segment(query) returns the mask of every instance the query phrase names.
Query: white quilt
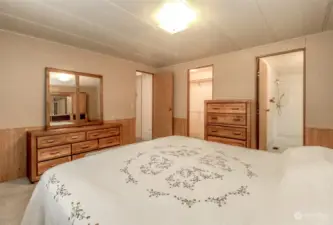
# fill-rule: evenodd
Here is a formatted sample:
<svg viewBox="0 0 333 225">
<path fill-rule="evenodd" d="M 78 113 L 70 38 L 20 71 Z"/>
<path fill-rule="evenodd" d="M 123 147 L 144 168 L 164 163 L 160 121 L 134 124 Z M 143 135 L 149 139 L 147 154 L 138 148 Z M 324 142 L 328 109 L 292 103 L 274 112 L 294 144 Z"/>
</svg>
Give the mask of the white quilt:
<svg viewBox="0 0 333 225">
<path fill-rule="evenodd" d="M 124 146 L 55 167 L 46 172 L 37 185 L 23 218 L 22 225 L 195 225 L 207 225 L 280 224 L 276 221 L 271 221 L 264 215 L 271 215 L 271 211 L 267 211 L 269 197 L 272 196 L 272 191 L 276 191 L 285 171 L 281 168 L 285 159 L 283 154 L 268 153 L 183 137 L 174 136 L 141 143 Z M 285 213 L 292 222 L 297 222 L 293 210 Z M 271 200 L 268 206 L 274 209 L 275 205 Z"/>
</svg>

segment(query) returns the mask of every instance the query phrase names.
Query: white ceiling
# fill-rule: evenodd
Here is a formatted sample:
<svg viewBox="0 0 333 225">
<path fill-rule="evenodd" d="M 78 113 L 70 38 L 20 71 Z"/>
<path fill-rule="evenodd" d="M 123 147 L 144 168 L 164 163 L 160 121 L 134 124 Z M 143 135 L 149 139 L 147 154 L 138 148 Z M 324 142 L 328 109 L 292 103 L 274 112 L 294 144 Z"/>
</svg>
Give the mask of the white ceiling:
<svg viewBox="0 0 333 225">
<path fill-rule="evenodd" d="M 191 4 L 199 13 L 198 21 L 188 30 L 173 35 L 169 34 L 157 27 L 155 21 L 151 18 L 154 12 L 165 1 L 161 0 L 0 0 L 0 29 L 8 30 L 54 41 L 143 63 L 157 67 L 188 61 L 208 56 L 260 45 L 300 36 L 324 31 L 333 28 L 333 13 L 331 0 L 190 0 Z"/>
<path fill-rule="evenodd" d="M 268 64 L 281 75 L 286 75 L 303 73 L 304 63 L 303 65 L 304 59 L 304 55 L 303 51 L 298 51 L 300 52 L 297 52 L 285 54 L 274 56 L 263 58 L 266 63 Z"/>
</svg>

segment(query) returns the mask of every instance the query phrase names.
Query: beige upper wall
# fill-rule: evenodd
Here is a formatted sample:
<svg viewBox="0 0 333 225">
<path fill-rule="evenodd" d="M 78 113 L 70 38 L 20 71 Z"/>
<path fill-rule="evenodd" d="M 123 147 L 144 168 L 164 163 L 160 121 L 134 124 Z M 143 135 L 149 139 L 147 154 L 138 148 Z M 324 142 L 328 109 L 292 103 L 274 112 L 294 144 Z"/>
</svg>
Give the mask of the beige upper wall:
<svg viewBox="0 0 333 225">
<path fill-rule="evenodd" d="M 306 48 L 306 126 L 310 127 L 327 128 L 333 128 L 333 118 L 332 114 L 333 110 L 333 65 L 332 61 L 333 55 L 333 31 L 308 36 L 271 44 L 215 56 L 162 68 L 159 71 L 173 71 L 175 76 L 174 111 L 174 117 L 186 118 L 187 98 L 187 70 L 199 67 L 214 64 L 213 99 L 255 99 L 255 75 L 256 57 L 301 48 Z"/>
<path fill-rule="evenodd" d="M 9 32 L 0 30 L 0 129 L 6 128 L 44 126 L 45 124 L 45 75 L 44 71 L 45 67 L 52 67 L 56 68 L 103 75 L 104 99 L 104 119 L 109 120 L 135 117 L 135 96 L 136 78 L 135 74 L 136 70 L 140 70 L 154 73 L 154 68 L 141 64 L 77 48 Z"/>
</svg>

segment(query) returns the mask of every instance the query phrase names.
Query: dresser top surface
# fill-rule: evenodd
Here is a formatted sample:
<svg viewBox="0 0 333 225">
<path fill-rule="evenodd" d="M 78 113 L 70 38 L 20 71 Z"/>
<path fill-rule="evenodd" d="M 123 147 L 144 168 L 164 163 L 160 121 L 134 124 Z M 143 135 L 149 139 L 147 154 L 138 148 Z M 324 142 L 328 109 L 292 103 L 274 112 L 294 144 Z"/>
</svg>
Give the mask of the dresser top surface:
<svg viewBox="0 0 333 225">
<path fill-rule="evenodd" d="M 110 123 L 106 124 L 99 125 L 83 126 L 79 127 L 63 128 L 47 130 L 43 129 L 38 130 L 28 131 L 28 134 L 36 136 L 44 136 L 49 135 L 64 134 L 69 133 L 86 131 L 97 130 L 101 129 L 114 128 L 120 127 L 123 125 L 120 123 Z"/>
</svg>

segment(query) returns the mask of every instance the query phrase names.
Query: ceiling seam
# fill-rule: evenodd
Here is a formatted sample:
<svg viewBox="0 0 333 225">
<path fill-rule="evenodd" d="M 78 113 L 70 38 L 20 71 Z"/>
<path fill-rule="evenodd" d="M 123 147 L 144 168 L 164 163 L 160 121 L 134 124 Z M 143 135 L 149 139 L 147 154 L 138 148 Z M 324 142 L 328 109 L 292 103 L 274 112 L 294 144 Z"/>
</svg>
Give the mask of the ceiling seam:
<svg viewBox="0 0 333 225">
<path fill-rule="evenodd" d="M 43 3 L 39 2 L 39 4 L 43 4 L 45 6 L 54 10 L 58 12 L 66 15 L 77 19 L 82 21 L 93 26 L 97 27 L 106 31 L 108 31 L 116 36 L 117 36 L 121 39 L 129 40 L 130 39 L 122 35 L 120 35 L 116 32 L 112 31 L 114 30 L 107 29 L 104 27 L 88 21 L 80 17 L 56 8 L 50 5 Z M 134 40 L 136 43 L 140 44 L 149 48 L 152 48 L 156 50 L 161 50 L 170 54 L 166 49 L 160 48 L 156 48 L 156 47 L 145 44 L 145 43 Z M 127 41 L 128 45 L 130 42 Z"/>
<path fill-rule="evenodd" d="M 267 29 L 268 29 L 269 32 L 271 37 L 272 38 L 274 42 L 278 41 L 278 38 L 277 40 L 276 35 L 273 30 L 270 26 L 267 19 L 264 14 L 262 10 L 258 1 L 259 0 L 255 0 L 256 5 L 263 19 Z"/>
<path fill-rule="evenodd" d="M 328 23 L 330 19 L 331 14 L 333 5 L 333 0 L 332 0 L 327 4 L 324 18 L 322 24 L 321 30 L 322 32 L 327 30 Z"/>
<path fill-rule="evenodd" d="M 103 47 L 107 47 L 112 49 L 116 52 L 120 54 L 124 53 L 122 52 L 120 52 L 113 47 L 107 44 L 102 43 L 94 41 L 88 38 L 75 34 L 71 33 L 52 27 L 45 25 L 32 21 L 16 16 L 2 12 L 0 12 L 0 16 L 2 13 L 2 15 L 15 19 L 19 20 L 36 25 L 42 27 L 59 32 L 67 35 L 77 37 L 77 38 L 85 40 L 95 44 L 97 44 Z M 125 58 L 121 56 L 117 56 L 113 55 L 111 56 L 118 57 L 128 60 L 128 58 Z M 156 63 L 158 63 L 161 61 L 157 61 L 155 60 Z M 132 60 L 134 60 L 133 57 Z M 142 58 L 141 56 L 140 58 Z M 150 58 L 149 60 L 151 60 Z M 143 63 L 142 61 L 141 63 Z"/>
</svg>

